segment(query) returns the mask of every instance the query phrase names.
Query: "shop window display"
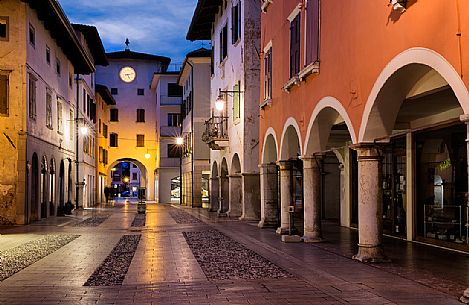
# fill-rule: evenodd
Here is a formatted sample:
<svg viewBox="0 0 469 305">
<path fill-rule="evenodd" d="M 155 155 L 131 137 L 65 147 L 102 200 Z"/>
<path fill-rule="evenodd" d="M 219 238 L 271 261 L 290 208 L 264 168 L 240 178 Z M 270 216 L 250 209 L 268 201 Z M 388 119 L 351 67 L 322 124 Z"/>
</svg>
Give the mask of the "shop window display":
<svg viewBox="0 0 469 305">
<path fill-rule="evenodd" d="M 405 236 L 406 232 L 406 147 L 405 138 L 399 138 L 392 141 L 390 144 L 383 148 L 383 206 L 383 231 L 386 233 L 401 236 Z"/>
<path fill-rule="evenodd" d="M 468 237 L 467 217 L 468 211 L 467 194 L 468 188 L 467 165 L 466 126 L 462 124 L 442 129 L 419 133 L 416 137 L 417 177 L 416 181 L 417 191 L 417 214 L 418 220 L 417 235 L 427 241 L 446 246 L 467 247 L 469 242 Z"/>
</svg>

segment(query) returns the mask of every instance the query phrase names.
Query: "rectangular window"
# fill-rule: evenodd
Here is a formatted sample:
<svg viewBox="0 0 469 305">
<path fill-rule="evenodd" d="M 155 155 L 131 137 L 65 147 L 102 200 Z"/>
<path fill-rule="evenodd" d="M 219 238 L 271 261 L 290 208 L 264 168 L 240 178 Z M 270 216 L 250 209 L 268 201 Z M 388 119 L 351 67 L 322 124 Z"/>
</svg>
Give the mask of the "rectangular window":
<svg viewBox="0 0 469 305">
<path fill-rule="evenodd" d="M 319 61 L 319 45 L 320 23 L 320 5 L 319 0 L 307 0 L 306 7 L 306 20 L 305 29 L 306 35 L 305 58 L 305 66 Z"/>
<path fill-rule="evenodd" d="M 9 19 L 8 17 L 0 16 L 0 41 L 8 41 L 9 37 L 8 35 L 9 31 Z"/>
<path fill-rule="evenodd" d="M 137 147 L 144 147 L 145 145 L 144 135 L 137 135 Z"/>
<path fill-rule="evenodd" d="M 117 122 L 118 120 L 118 109 L 114 108 L 112 109 L 110 109 L 110 121 L 113 122 Z"/>
<path fill-rule="evenodd" d="M 63 112 L 62 103 L 58 98 L 57 101 L 57 132 L 61 134 L 63 133 Z"/>
<path fill-rule="evenodd" d="M 135 172 L 133 173 L 132 174 L 132 180 L 136 181 L 137 179 L 138 181 L 137 173 Z"/>
<path fill-rule="evenodd" d="M 167 154 L 168 158 L 180 158 L 182 155 L 182 148 L 180 145 L 172 144 L 168 144 L 167 147 Z"/>
<path fill-rule="evenodd" d="M 137 95 L 142 96 L 144 95 L 144 89 L 142 88 L 138 88 L 137 91 Z"/>
<path fill-rule="evenodd" d="M 299 73 L 300 67 L 300 13 L 298 13 L 296 17 L 291 21 L 290 26 L 290 78 L 291 78 Z"/>
<path fill-rule="evenodd" d="M 72 73 L 69 73 L 69 87 L 72 88 L 73 84 L 73 77 Z"/>
<path fill-rule="evenodd" d="M 214 56 L 215 48 L 214 43 L 212 43 L 211 54 L 211 60 L 210 64 L 211 72 L 212 77 L 214 74 L 214 62 L 215 64 Z"/>
<path fill-rule="evenodd" d="M 180 126 L 181 122 L 181 115 L 177 113 L 169 113 L 168 116 L 168 126 L 172 127 L 176 127 Z"/>
<path fill-rule="evenodd" d="M 9 76 L 5 74 L 0 74 L 0 115 L 8 115 L 9 113 Z"/>
<path fill-rule="evenodd" d="M 57 57 L 56 60 L 56 71 L 59 76 L 61 75 L 61 63 L 59 59 Z"/>
<path fill-rule="evenodd" d="M 49 88 L 46 91 L 46 125 L 49 129 L 53 129 L 52 122 L 52 94 Z"/>
<path fill-rule="evenodd" d="M 51 65 L 50 64 L 51 59 L 50 54 L 51 54 L 50 49 L 47 45 L 46 47 L 46 60 L 47 64 Z"/>
<path fill-rule="evenodd" d="M 111 133 L 110 136 L 110 147 L 118 147 L 118 135 L 115 133 Z"/>
<path fill-rule="evenodd" d="M 101 133 L 102 131 L 102 123 L 100 118 L 98 121 L 98 132 Z"/>
<path fill-rule="evenodd" d="M 114 95 L 118 95 L 118 88 L 111 88 L 111 94 Z"/>
<path fill-rule="evenodd" d="M 104 138 L 107 138 L 108 136 L 108 126 L 105 124 L 103 124 L 103 134 Z"/>
<path fill-rule="evenodd" d="M 239 1 L 236 5 L 232 7 L 232 44 L 234 44 L 240 39 L 241 35 L 241 1 Z"/>
<path fill-rule="evenodd" d="M 70 110 L 69 117 L 69 121 L 70 125 L 69 134 L 70 140 L 73 140 L 74 130 L 74 114 L 73 110 Z"/>
<path fill-rule="evenodd" d="M 36 116 L 36 95 L 37 85 L 36 87 L 37 78 L 30 73 L 29 76 L 29 97 L 28 95 L 29 103 L 29 117 L 35 120 Z"/>
<path fill-rule="evenodd" d="M 137 122 L 145 122 L 145 109 L 137 109 Z"/>
<path fill-rule="evenodd" d="M 233 88 L 234 93 L 233 94 L 233 120 L 239 119 L 241 110 L 240 107 L 240 92 L 239 94 L 240 87 L 240 83 L 238 80 L 238 84 L 236 84 Z"/>
<path fill-rule="evenodd" d="M 227 26 L 225 23 L 225 25 L 220 32 L 220 64 L 227 56 Z"/>
<path fill-rule="evenodd" d="M 35 47 L 35 29 L 30 23 L 29 25 L 29 41 L 32 46 Z"/>
<path fill-rule="evenodd" d="M 100 163 L 103 163 L 104 159 L 104 155 L 103 151 L 104 151 L 102 147 L 100 146 L 99 145 L 98 152 L 98 159 Z"/>
<path fill-rule="evenodd" d="M 176 83 L 168 83 L 168 88 L 167 86 L 168 93 L 168 97 L 182 97 L 182 87 L 180 86 Z"/>
<path fill-rule="evenodd" d="M 272 97 L 272 48 L 271 48 L 265 53 L 264 60 L 264 98 L 265 100 L 273 98 Z"/>
</svg>

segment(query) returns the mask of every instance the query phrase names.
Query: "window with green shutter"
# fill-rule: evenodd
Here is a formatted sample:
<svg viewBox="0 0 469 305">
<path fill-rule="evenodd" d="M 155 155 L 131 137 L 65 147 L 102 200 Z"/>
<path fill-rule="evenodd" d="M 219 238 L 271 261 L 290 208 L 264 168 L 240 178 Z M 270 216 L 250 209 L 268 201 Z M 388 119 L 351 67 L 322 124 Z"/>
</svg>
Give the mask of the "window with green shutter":
<svg viewBox="0 0 469 305">
<path fill-rule="evenodd" d="M 233 88 L 233 121 L 235 121 L 240 118 L 240 84 L 238 80 L 238 84 L 236 84 Z"/>
</svg>

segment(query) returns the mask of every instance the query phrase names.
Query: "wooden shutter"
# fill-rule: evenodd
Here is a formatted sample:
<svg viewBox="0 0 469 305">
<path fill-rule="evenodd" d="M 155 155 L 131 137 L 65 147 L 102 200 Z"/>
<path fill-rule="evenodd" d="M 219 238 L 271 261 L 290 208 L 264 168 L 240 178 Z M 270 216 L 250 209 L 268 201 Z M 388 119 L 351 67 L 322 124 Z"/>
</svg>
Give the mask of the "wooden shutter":
<svg viewBox="0 0 469 305">
<path fill-rule="evenodd" d="M 240 118 L 240 99 L 239 92 L 240 84 L 238 80 L 238 84 L 237 84 L 233 87 L 233 91 L 235 92 L 233 95 L 233 119 L 236 119 Z"/>
<path fill-rule="evenodd" d="M 0 75 L 0 114 L 7 115 L 8 115 L 8 76 L 6 75 Z"/>
<path fill-rule="evenodd" d="M 292 77 L 299 72 L 300 54 L 300 13 L 292 21 L 290 27 L 290 77 Z"/>
<path fill-rule="evenodd" d="M 320 29 L 319 27 L 320 23 L 319 17 L 320 9 L 320 5 L 319 0 L 308 0 L 306 10 L 306 51 L 305 64 L 306 66 L 319 60 L 319 33 Z"/>
</svg>

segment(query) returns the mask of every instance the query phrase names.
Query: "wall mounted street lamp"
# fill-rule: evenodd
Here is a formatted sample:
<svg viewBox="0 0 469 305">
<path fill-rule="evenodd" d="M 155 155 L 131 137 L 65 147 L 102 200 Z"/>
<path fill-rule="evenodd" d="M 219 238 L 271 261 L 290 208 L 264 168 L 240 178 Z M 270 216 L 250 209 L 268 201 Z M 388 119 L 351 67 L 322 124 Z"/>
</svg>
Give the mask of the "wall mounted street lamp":
<svg viewBox="0 0 469 305">
<path fill-rule="evenodd" d="M 232 96 L 232 94 L 237 94 L 239 95 L 245 92 L 240 90 L 240 84 L 238 84 L 238 90 L 221 90 L 219 87 L 219 92 L 217 98 L 215 102 L 215 107 L 219 112 L 223 111 L 227 100 L 227 96 L 229 95 Z"/>
<path fill-rule="evenodd" d="M 147 152 L 145 155 L 146 160 L 147 159 L 150 159 L 151 155 L 151 154 Z"/>
<path fill-rule="evenodd" d="M 84 136 L 88 135 L 89 130 L 87 126 L 81 126 L 80 129 L 80 134 Z"/>
<path fill-rule="evenodd" d="M 405 12 L 407 5 L 408 0 L 390 0 L 389 2 L 393 9 L 393 10 L 398 12 L 401 13 Z"/>
</svg>

